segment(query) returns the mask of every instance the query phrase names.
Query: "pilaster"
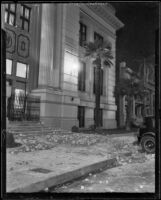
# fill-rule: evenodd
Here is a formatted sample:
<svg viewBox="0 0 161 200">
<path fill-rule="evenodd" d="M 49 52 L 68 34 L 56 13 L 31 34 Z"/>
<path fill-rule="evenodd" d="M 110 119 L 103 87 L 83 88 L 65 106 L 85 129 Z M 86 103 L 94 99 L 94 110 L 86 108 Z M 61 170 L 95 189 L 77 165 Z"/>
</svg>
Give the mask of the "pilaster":
<svg viewBox="0 0 161 200">
<path fill-rule="evenodd" d="M 40 53 L 39 72 L 39 86 L 49 86 L 53 87 L 54 85 L 54 61 L 55 57 L 54 56 L 54 52 L 56 51 L 55 44 L 55 39 L 54 41 L 55 35 L 55 13 L 56 11 L 55 4 L 42 4 L 42 9 L 41 28 L 41 36 Z"/>
</svg>

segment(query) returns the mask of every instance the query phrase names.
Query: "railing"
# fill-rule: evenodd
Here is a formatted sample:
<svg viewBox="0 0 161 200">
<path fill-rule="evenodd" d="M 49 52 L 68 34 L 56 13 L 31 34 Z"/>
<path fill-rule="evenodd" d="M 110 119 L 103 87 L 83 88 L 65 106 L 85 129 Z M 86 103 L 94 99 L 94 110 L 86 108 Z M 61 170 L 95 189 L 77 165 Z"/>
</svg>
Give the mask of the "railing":
<svg viewBox="0 0 161 200">
<path fill-rule="evenodd" d="M 21 94 L 22 93 L 18 94 L 12 94 L 10 98 L 9 97 L 8 102 L 7 115 L 9 120 L 13 121 L 18 120 L 18 121 L 25 120 L 38 121 L 40 118 L 40 98 L 36 96 Z"/>
</svg>

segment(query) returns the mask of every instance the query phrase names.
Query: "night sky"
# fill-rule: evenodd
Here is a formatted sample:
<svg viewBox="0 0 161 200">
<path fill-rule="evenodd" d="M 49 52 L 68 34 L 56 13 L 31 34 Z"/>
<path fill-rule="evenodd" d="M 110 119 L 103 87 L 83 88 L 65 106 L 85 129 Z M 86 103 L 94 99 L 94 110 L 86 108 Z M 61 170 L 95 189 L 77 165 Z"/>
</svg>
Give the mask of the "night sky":
<svg viewBox="0 0 161 200">
<path fill-rule="evenodd" d="M 116 54 L 117 52 L 117 65 L 122 61 L 126 62 L 128 66 L 134 69 L 136 64 L 135 65 L 135 60 L 145 58 L 151 56 L 155 54 L 155 31 L 158 27 L 159 23 L 159 7 L 157 3 L 155 2 L 151 3 L 143 2 L 142 3 L 138 2 L 132 3 L 134 2 L 118 2 L 120 3 L 112 2 L 114 3 L 110 3 L 116 8 L 116 16 L 124 23 L 124 27 L 120 30 L 117 33 Z"/>
</svg>

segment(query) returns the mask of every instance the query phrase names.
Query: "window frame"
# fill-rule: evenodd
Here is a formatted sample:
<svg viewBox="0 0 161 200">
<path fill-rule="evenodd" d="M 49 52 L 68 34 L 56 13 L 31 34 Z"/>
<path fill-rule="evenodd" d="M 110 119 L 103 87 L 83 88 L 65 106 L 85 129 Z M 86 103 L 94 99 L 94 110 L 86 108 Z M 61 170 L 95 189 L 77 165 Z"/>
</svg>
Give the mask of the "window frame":
<svg viewBox="0 0 161 200">
<path fill-rule="evenodd" d="M 79 45 L 82 47 L 84 47 L 84 44 L 87 40 L 87 27 L 84 23 L 80 22 L 79 21 L 80 26 L 79 35 Z M 82 30 L 85 29 L 85 31 Z"/>
<path fill-rule="evenodd" d="M 29 32 L 30 30 L 30 25 L 31 19 L 30 21 L 31 15 L 31 8 L 29 6 L 22 4 L 21 5 L 21 6 L 23 10 L 22 14 L 20 11 L 21 28 L 22 30 Z M 29 13 L 29 17 L 27 19 L 25 16 L 25 9 L 28 9 Z M 26 30 L 24 24 L 25 26 L 25 21 L 28 25 L 28 29 Z"/>
<path fill-rule="evenodd" d="M 5 13 L 7 13 L 7 20 L 4 22 L 12 26 L 16 26 L 16 18 L 17 14 L 16 16 L 17 8 L 17 4 L 15 3 L 7 3 L 8 7 L 7 9 L 5 6 Z M 9 23 L 10 21 L 10 15 L 13 15 L 14 17 L 14 21 L 13 25 Z M 11 8 L 11 4 L 14 4 L 15 6 L 15 11 L 12 11 Z"/>
<path fill-rule="evenodd" d="M 100 40 L 103 44 L 104 39 L 103 36 L 96 32 L 94 32 L 94 41 Z"/>
<path fill-rule="evenodd" d="M 6 58 L 6 75 L 10 75 L 11 76 L 12 75 L 13 67 L 13 59 L 7 58 Z M 9 73 L 11 74 L 7 73 L 7 60 L 11 61 L 11 73 Z"/>
<path fill-rule="evenodd" d="M 15 74 L 16 78 L 18 78 L 28 80 L 29 76 L 29 64 L 27 63 L 22 62 L 18 61 L 16 63 L 16 69 Z M 17 67 L 18 63 L 25 65 L 26 68 L 25 77 L 19 76 L 17 74 Z"/>
</svg>

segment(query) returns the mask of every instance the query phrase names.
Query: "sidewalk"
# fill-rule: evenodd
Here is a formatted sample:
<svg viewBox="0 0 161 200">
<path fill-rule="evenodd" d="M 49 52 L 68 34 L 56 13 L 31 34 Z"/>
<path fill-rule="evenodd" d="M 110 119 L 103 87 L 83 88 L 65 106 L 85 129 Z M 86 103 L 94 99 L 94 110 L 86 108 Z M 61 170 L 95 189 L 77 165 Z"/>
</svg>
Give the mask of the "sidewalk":
<svg viewBox="0 0 161 200">
<path fill-rule="evenodd" d="M 90 134 L 76 133 L 66 132 L 61 134 L 56 131 L 52 131 L 54 133 L 45 135 L 39 134 L 35 135 L 19 134 L 14 135 L 15 141 L 20 143 L 23 145 L 16 148 L 7 148 L 7 181 L 6 186 L 7 192 L 38 192 L 52 186 L 55 186 L 74 179 L 85 175 L 97 170 L 101 168 L 110 168 L 117 165 L 117 162 L 124 154 L 129 155 L 138 151 L 138 146 L 134 146 L 133 142 L 137 140 L 135 134 L 120 135 L 116 137 L 113 135 L 106 135 L 106 136 L 95 134 Z"/>
</svg>

